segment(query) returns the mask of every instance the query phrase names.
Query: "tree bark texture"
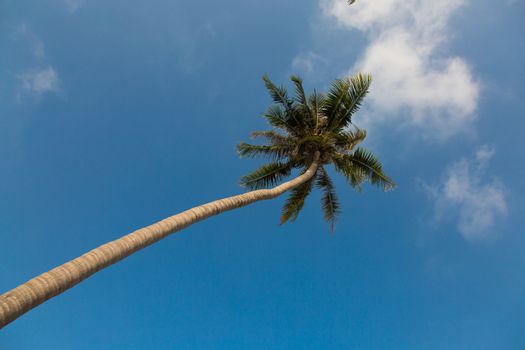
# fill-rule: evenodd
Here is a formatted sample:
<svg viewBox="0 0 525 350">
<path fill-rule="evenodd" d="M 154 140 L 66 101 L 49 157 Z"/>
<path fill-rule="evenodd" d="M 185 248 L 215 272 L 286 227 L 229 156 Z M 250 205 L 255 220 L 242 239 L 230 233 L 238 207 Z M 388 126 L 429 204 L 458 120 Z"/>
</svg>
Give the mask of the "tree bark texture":
<svg viewBox="0 0 525 350">
<path fill-rule="evenodd" d="M 22 315 L 46 301 L 64 292 L 97 272 L 158 241 L 193 224 L 212 216 L 262 200 L 272 199 L 297 186 L 311 179 L 317 171 L 319 159 L 319 154 L 317 153 L 311 165 L 305 173 L 289 181 L 270 189 L 255 190 L 242 194 L 210 202 L 190 209 L 133 232 L 118 239 L 102 245 L 77 258 L 44 273 L 9 291 L 0 296 L 0 329 L 7 325 Z"/>
</svg>

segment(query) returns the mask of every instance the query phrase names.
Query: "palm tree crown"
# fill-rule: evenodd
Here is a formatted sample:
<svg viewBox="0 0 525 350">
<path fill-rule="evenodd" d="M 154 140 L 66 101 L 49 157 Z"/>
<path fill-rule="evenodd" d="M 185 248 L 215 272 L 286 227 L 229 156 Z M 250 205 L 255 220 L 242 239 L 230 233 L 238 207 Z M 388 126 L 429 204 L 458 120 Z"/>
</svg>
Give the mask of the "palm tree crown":
<svg viewBox="0 0 525 350">
<path fill-rule="evenodd" d="M 312 92 L 308 97 L 305 93 L 301 78 L 294 76 L 290 77 L 296 91 L 291 98 L 284 86 L 276 86 L 267 76 L 262 77 L 274 103 L 264 115 L 274 130 L 258 131 L 252 134 L 252 138 L 263 138 L 267 143 L 263 145 L 254 145 L 242 142 L 237 146 L 240 156 L 256 157 L 261 155 L 269 157 L 271 161 L 249 174 L 241 178 L 241 184 L 251 190 L 272 187 L 291 174 L 292 170 L 298 168 L 303 173 L 314 160 L 319 160 L 319 166 L 314 176 L 306 182 L 292 189 L 282 211 L 281 222 L 294 221 L 303 207 L 306 198 L 315 186 L 322 191 L 321 203 L 325 218 L 333 231 L 333 225 L 339 213 L 340 207 L 334 187 L 325 166 L 331 163 L 337 172 L 342 174 L 353 188 L 360 190 L 363 182 L 367 181 L 386 190 L 392 189 L 396 184 L 384 173 L 380 162 L 370 151 L 356 146 L 366 138 L 366 132 L 352 124 L 352 116 L 359 108 L 368 91 L 371 81 L 370 75 L 359 74 L 353 77 L 335 80 L 327 93 Z"/>
</svg>

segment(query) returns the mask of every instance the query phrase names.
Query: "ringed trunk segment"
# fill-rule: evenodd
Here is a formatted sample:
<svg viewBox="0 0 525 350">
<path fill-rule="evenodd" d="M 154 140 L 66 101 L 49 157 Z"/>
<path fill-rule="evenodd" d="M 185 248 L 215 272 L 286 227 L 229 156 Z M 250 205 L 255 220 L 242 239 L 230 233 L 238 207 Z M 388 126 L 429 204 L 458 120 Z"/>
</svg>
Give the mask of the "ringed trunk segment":
<svg viewBox="0 0 525 350">
<path fill-rule="evenodd" d="M 77 258 L 46 272 L 7 292 L 0 296 L 0 329 L 37 306 L 71 288 L 95 273 L 160 240 L 193 224 L 220 213 L 245 206 L 257 201 L 272 199 L 293 188 L 307 181 L 315 175 L 319 164 L 319 152 L 316 152 L 314 160 L 306 172 L 295 178 L 271 189 L 256 190 L 207 203 L 190 209 L 133 232 L 118 239 L 102 245 Z"/>
</svg>

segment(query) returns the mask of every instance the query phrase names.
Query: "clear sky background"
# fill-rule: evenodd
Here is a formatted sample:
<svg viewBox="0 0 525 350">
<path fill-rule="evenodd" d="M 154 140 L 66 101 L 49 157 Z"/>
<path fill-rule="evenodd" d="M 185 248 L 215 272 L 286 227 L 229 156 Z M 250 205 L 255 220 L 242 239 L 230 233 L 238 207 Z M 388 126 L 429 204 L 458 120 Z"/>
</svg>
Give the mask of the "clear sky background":
<svg viewBox="0 0 525 350">
<path fill-rule="evenodd" d="M 242 192 L 237 179 L 261 162 L 239 159 L 234 148 L 253 131 L 267 128 L 261 115 L 271 102 L 260 79 L 265 72 L 277 83 L 286 83 L 291 73 L 303 76 L 308 91 L 326 89 L 334 78 L 362 71 L 374 74 L 371 94 L 353 121 L 370 132 L 366 145 L 382 159 L 386 171 L 399 185 L 389 194 L 368 186 L 357 194 L 339 177 L 336 184 L 344 211 L 332 236 L 323 220 L 317 193 L 310 198 L 296 224 L 278 226 L 282 198 L 254 205 L 207 220 L 138 253 L 41 306 L 0 331 L 0 350 L 58 349 L 442 349 L 517 350 L 525 348 L 525 242 L 524 222 L 525 164 L 523 153 L 525 70 L 525 2 L 521 0 L 359 0 L 349 8 L 343 0 L 226 0 L 222 1 L 52 0 L 40 1 L 0 0 L 0 289 L 5 292 L 32 277 L 119 236 L 200 203 Z"/>
</svg>

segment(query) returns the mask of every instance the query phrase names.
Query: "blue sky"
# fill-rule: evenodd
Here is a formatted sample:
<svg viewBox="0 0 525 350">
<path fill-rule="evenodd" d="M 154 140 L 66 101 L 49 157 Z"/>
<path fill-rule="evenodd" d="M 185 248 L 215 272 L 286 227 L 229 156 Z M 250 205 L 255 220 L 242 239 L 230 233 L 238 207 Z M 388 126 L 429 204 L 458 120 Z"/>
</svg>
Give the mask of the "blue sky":
<svg viewBox="0 0 525 350">
<path fill-rule="evenodd" d="M 524 105 L 525 1 L 419 0 L 359 0 L 349 8 L 343 0 L 272 1 L 111 1 L 69 0 L 29 1 L 2 0 L 0 6 L 0 290 L 5 291 L 96 246 L 193 205 L 241 192 L 237 179 L 260 163 L 238 158 L 234 147 L 253 131 L 267 128 L 260 115 L 271 102 L 260 79 L 265 72 L 275 81 L 284 84 L 292 73 L 303 76 L 307 90 L 325 89 L 334 78 L 366 70 L 375 77 L 370 96 L 353 121 L 370 132 L 365 146 L 375 151 L 399 187 L 388 194 L 367 186 L 362 193 L 355 193 L 340 177 L 335 181 L 344 210 L 332 236 L 319 211 L 319 194 L 313 194 L 296 223 L 279 227 L 278 221 L 283 198 L 227 213 L 198 224 L 124 260 L 31 312 L 0 332 L 1 350 L 45 349 L 481 349 L 516 350 L 525 348 L 525 266 L 523 222 L 525 183 L 522 132 L 525 126 Z"/>
</svg>

